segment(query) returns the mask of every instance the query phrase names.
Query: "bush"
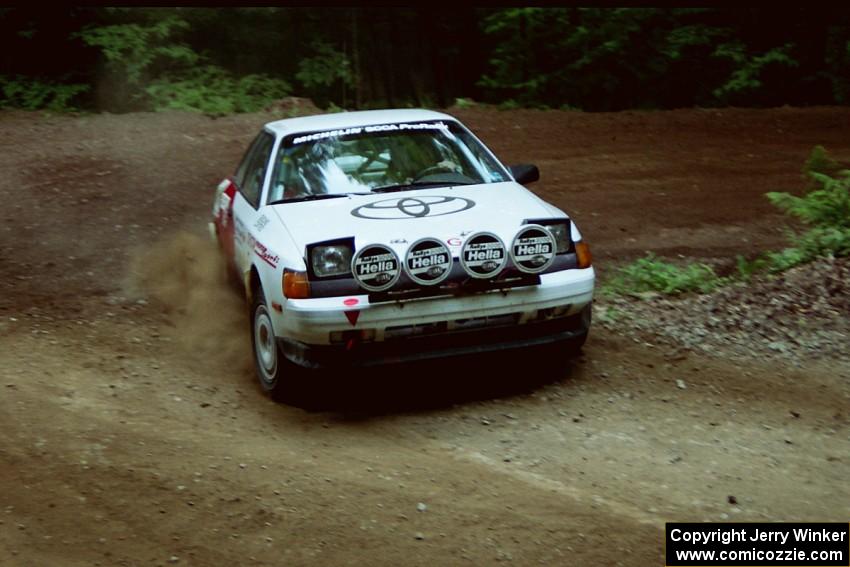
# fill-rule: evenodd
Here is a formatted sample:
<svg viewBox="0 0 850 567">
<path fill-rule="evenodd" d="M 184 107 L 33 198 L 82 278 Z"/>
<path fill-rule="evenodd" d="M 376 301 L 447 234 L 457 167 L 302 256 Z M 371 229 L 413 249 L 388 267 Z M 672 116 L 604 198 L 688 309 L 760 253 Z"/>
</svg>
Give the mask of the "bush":
<svg viewBox="0 0 850 567">
<path fill-rule="evenodd" d="M 815 146 L 805 164 L 803 170 L 810 182 L 809 189 L 802 197 L 783 192 L 771 192 L 766 194 L 769 201 L 787 214 L 801 221 L 808 229 L 800 231 L 789 231 L 788 238 L 792 245 L 779 251 L 769 252 L 751 261 L 738 257 L 738 270 L 740 279 L 747 281 L 757 272 L 778 273 L 820 257 L 832 256 L 837 257 L 850 255 L 850 171 L 841 169 L 841 165 L 829 155 L 823 146 Z"/>
<path fill-rule="evenodd" d="M 800 220 L 809 229 L 790 233 L 791 246 L 781 251 L 766 254 L 767 268 L 770 272 L 780 272 L 797 265 L 823 256 L 850 256 L 850 170 L 839 170 L 840 166 L 830 158 L 822 146 L 815 146 L 804 168 L 812 183 L 812 188 L 801 197 L 782 192 L 767 193 L 768 200 L 787 214 Z M 828 175 L 822 171 L 834 172 L 835 177 Z"/>
<path fill-rule="evenodd" d="M 819 187 L 800 197 L 787 193 L 772 192 L 767 194 L 768 199 L 776 206 L 788 214 L 798 218 L 805 224 L 819 228 L 850 228 L 850 171 L 845 171 L 836 179 L 824 174 L 812 173 L 811 177 Z"/>
<path fill-rule="evenodd" d="M 804 177 L 809 179 L 813 173 L 818 173 L 828 175 L 835 175 L 841 168 L 840 164 L 830 156 L 825 147 L 821 145 L 817 145 L 812 150 L 804 165 L 803 170 Z"/>
<path fill-rule="evenodd" d="M 648 292 L 654 292 L 666 294 L 676 294 L 694 291 L 705 293 L 713 290 L 726 281 L 717 276 L 712 267 L 703 263 L 691 264 L 682 267 L 660 260 L 651 252 L 647 256 L 619 269 L 614 276 L 603 288 L 603 292 L 617 294 L 632 294 Z"/>
<path fill-rule="evenodd" d="M 72 111 L 78 109 L 72 102 L 79 95 L 88 91 L 90 86 L 82 84 L 62 84 L 37 80 L 19 76 L 13 77 L 6 77 L 0 76 L 0 108 L 10 107 L 31 110 L 45 109 L 57 112 Z"/>
<path fill-rule="evenodd" d="M 185 19 L 173 15 L 147 23 L 127 23 L 87 28 L 77 34 L 86 44 L 100 49 L 118 86 L 126 96 L 117 107 L 122 109 L 133 108 L 127 101 L 158 111 L 169 110 L 184 110 L 216 115 L 259 111 L 271 103 L 290 94 L 291 88 L 286 81 L 258 74 L 252 74 L 238 78 L 219 66 L 205 63 L 206 59 L 179 38 L 191 28 Z"/>
<path fill-rule="evenodd" d="M 463 97 L 459 97 L 454 100 L 454 106 L 458 108 L 473 108 L 479 105 L 472 99 Z"/>
<path fill-rule="evenodd" d="M 176 16 L 171 16 L 146 25 L 135 23 L 130 23 L 101 26 L 90 26 L 73 35 L 80 37 L 86 45 L 99 48 L 113 71 L 120 74 L 132 86 L 138 86 L 144 82 L 144 78 L 155 67 L 165 68 L 170 65 L 186 66 L 196 64 L 201 57 L 189 46 L 176 40 L 175 36 L 182 32 L 186 32 L 190 27 L 186 21 Z"/>
<path fill-rule="evenodd" d="M 754 55 L 748 54 L 745 45 L 739 41 L 735 41 L 719 45 L 714 52 L 714 56 L 730 60 L 733 64 L 732 74 L 724 84 L 714 89 L 713 94 L 720 101 L 727 104 L 736 100 L 744 100 L 741 96 L 753 96 L 753 93 L 764 87 L 762 75 L 772 66 L 798 67 L 800 63 L 790 55 L 794 45 L 789 43 L 782 46 L 773 48 L 760 55 Z"/>
<path fill-rule="evenodd" d="M 154 109 L 158 111 L 169 110 L 186 110 L 219 116 L 236 112 L 253 112 L 260 111 L 274 101 L 289 95 L 291 91 L 290 84 L 280 79 L 276 79 L 263 75 L 249 75 L 239 78 L 233 76 L 222 68 L 212 65 L 208 65 L 177 74 L 167 75 L 150 83 L 145 90 Z"/>
</svg>

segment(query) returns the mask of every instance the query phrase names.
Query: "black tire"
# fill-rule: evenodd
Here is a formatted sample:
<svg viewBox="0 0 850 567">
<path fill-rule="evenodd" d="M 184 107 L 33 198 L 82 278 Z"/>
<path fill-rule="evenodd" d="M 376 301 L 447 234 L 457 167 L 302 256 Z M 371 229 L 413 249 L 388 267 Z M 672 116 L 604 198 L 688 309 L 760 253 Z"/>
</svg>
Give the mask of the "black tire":
<svg viewBox="0 0 850 567">
<path fill-rule="evenodd" d="M 261 389 L 273 399 L 277 401 L 289 401 L 296 392 L 299 380 L 298 371 L 298 366 L 290 362 L 281 352 L 274 334 L 270 313 L 261 286 L 254 290 L 251 309 L 250 326 L 255 372 Z"/>
<path fill-rule="evenodd" d="M 569 357 L 576 357 L 581 354 L 582 348 L 588 337 L 588 333 L 587 331 L 582 334 L 570 339 L 565 340 L 560 343 L 560 347 L 565 354 Z"/>
<path fill-rule="evenodd" d="M 550 345 L 551 351 L 556 360 L 563 358 L 570 359 L 577 358 L 582 352 L 582 348 L 586 342 L 588 337 L 592 318 L 592 306 L 588 305 L 582 311 L 580 315 L 581 319 L 581 333 L 570 338 L 558 341 Z"/>
<path fill-rule="evenodd" d="M 581 315 L 583 331 L 581 334 L 569 339 L 563 341 L 563 347 L 568 357 L 577 357 L 581 352 L 582 348 L 587 340 L 592 320 L 592 304 L 589 304 L 582 310 Z"/>
</svg>

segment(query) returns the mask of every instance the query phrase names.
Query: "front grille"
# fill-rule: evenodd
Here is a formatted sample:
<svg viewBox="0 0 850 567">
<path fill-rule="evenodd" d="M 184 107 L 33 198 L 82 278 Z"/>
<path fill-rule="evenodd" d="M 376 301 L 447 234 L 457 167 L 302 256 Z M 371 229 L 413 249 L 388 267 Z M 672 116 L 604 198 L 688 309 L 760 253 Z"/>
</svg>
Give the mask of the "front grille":
<svg viewBox="0 0 850 567">
<path fill-rule="evenodd" d="M 442 321 L 423 324 L 405 325 L 386 328 L 384 337 L 386 341 L 419 337 L 458 331 L 466 331 L 510 326 L 518 323 L 522 313 L 509 314 Z"/>
<path fill-rule="evenodd" d="M 537 285 L 540 283 L 540 277 L 535 274 L 524 274 L 517 272 L 507 271 L 496 280 L 479 280 L 466 276 L 459 278 L 450 278 L 440 285 L 435 286 L 401 285 L 388 291 L 371 293 L 368 295 L 370 304 L 394 301 L 441 296 L 466 296 L 496 290 Z"/>
</svg>

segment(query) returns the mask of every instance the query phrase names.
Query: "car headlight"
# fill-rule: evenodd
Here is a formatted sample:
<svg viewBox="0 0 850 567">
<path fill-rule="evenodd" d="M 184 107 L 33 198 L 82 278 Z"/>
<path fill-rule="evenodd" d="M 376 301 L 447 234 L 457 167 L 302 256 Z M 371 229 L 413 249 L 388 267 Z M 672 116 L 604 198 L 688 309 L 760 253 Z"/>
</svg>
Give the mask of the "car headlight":
<svg viewBox="0 0 850 567">
<path fill-rule="evenodd" d="M 559 254 L 564 253 L 569 251 L 571 245 L 570 234 L 570 221 L 562 221 L 564 222 L 542 223 L 552 234 L 556 243 L 556 253 Z"/>
<path fill-rule="evenodd" d="M 333 244 L 331 245 L 321 245 L 313 248 L 311 254 L 311 263 L 314 274 L 319 278 L 342 275 L 350 272 L 350 267 L 352 255 L 352 250 L 350 246 L 346 244 Z"/>
</svg>

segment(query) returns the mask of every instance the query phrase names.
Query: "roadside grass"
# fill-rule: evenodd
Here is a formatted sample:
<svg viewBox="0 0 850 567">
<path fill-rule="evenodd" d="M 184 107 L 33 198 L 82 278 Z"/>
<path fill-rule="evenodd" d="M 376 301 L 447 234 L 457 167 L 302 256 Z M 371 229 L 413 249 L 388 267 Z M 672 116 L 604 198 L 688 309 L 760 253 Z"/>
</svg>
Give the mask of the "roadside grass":
<svg viewBox="0 0 850 567">
<path fill-rule="evenodd" d="M 708 293 L 721 285 L 727 280 L 718 276 L 710 265 L 699 263 L 693 263 L 682 266 L 663 261 L 650 252 L 644 257 L 620 268 L 602 288 L 603 293 L 611 295 L 635 295 L 657 293 L 668 295 L 675 295 L 688 292 Z"/>
<path fill-rule="evenodd" d="M 600 289 L 603 295 L 637 295 L 656 294 L 675 295 L 690 292 L 706 293 L 729 283 L 750 281 L 755 275 L 780 273 L 791 268 L 820 258 L 850 256 L 850 170 L 842 169 L 840 164 L 831 157 L 823 146 L 815 146 L 803 168 L 803 173 L 809 184 L 805 194 L 798 196 L 785 192 L 772 192 L 765 194 L 769 201 L 803 227 L 788 230 L 789 246 L 779 251 L 769 251 L 749 260 L 739 255 L 736 259 L 736 271 L 732 276 L 719 277 L 712 267 L 703 263 L 693 263 L 680 266 L 659 259 L 652 253 L 618 269 Z"/>
</svg>

